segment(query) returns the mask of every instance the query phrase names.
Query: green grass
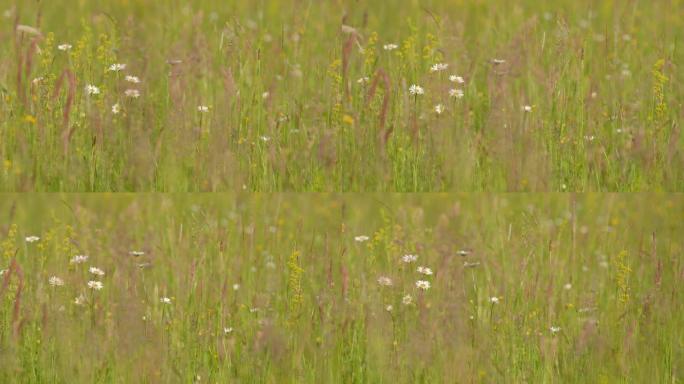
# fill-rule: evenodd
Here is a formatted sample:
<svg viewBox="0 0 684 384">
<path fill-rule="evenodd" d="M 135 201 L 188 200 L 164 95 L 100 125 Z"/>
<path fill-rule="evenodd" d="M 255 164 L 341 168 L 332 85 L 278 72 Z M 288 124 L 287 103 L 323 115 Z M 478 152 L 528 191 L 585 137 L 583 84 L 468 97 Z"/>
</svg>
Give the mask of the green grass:
<svg viewBox="0 0 684 384">
<path fill-rule="evenodd" d="M 436 0 L 376 1 L 177 1 L 108 0 L 94 1 L 0 1 L 0 185 L 1 191 L 333 191 L 684 191 L 684 139 L 681 133 L 684 18 L 684 4 L 680 1 L 515 1 Z M 374 79 L 379 70 L 387 74 L 387 83 L 380 81 L 372 98 L 367 97 L 372 84 L 358 84 L 360 77 Z M 424 87 L 425 94 L 414 98 L 407 91 L 412 83 Z M 441 62 L 450 64 L 446 71 L 431 74 L 430 67 Z M 100 95 L 85 95 L 86 84 L 99 86 Z M 463 99 L 448 97 L 451 87 L 463 89 Z M 113 63 L 127 63 L 125 71 L 107 72 Z M 448 82 L 450 74 L 463 76 L 464 85 Z M 128 88 L 141 91 L 137 100 L 124 95 Z M 124 75 L 139 76 L 141 84 L 126 83 Z M 39 28 L 40 37 L 26 31 L 17 25 Z M 382 49 L 389 42 L 400 46 L 392 52 Z M 67 52 L 56 47 L 65 42 L 74 46 Z M 436 104 L 445 105 L 441 116 L 433 112 Z M 196 110 L 201 104 L 210 107 L 205 114 Z M 116 102 L 121 106 L 118 115 L 111 112 Z"/>
<path fill-rule="evenodd" d="M 176 382 L 361 383 L 479 382 L 590 383 L 640 382 L 679 383 L 684 376 L 684 300 L 680 285 L 683 275 L 684 196 L 659 194 L 433 195 L 264 195 L 260 194 L 172 195 L 32 195 L 2 195 L 0 199 L 0 269 L 7 269 L 0 278 L 0 382 L 44 383 Z M 91 256 L 85 264 L 69 264 L 77 253 Z M 405 265 L 400 258 L 406 254 L 418 254 L 417 263 Z M 426 277 L 416 272 L 417 266 L 429 266 L 435 273 Z M 104 286 L 100 291 L 87 288 L 88 280 L 100 280 Z M 432 283 L 426 292 L 414 287 L 419 278 Z M 392 279 L 392 286 L 381 286 L 377 281 L 382 275 Z M 106 273 L 100 278 L 87 272 L 92 265 Z M 50 286 L 50 276 L 62 278 L 64 286 Z M 35 235 L 41 240 L 29 244 L 23 238 Z M 367 242 L 354 241 L 359 234 L 371 237 Z M 145 251 L 144 256 L 131 257 L 131 250 Z M 412 299 L 408 306 L 401 302 L 407 293 Z M 464 257 L 457 255 L 463 248 L 472 252 Z M 80 306 L 73 302 L 80 294 L 84 299 Z"/>
</svg>

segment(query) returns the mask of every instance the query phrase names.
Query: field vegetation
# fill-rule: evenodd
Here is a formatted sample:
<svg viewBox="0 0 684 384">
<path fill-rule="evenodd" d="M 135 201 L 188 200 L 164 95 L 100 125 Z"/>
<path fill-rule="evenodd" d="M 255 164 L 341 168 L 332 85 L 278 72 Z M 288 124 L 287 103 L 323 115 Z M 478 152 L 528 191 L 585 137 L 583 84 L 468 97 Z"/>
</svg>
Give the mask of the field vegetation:
<svg viewBox="0 0 684 384">
<path fill-rule="evenodd" d="M 268 0 L 250 1 L 157 1 L 131 0 L 73 1 L 0 0 L 0 191 L 330 191 L 684 191 L 684 139 L 681 134 L 684 12 L 682 1 L 477 1 L 469 0 L 341 1 Z"/>
<path fill-rule="evenodd" d="M 406 195 L 215 195 L 16 195 L 0 198 L 0 381 L 30 383 L 227 383 L 231 382 L 268 383 L 490 383 L 494 382 L 573 383 L 680 383 L 684 375 L 684 299 L 680 283 L 684 277 L 683 234 L 684 199 L 679 195 Z"/>
</svg>

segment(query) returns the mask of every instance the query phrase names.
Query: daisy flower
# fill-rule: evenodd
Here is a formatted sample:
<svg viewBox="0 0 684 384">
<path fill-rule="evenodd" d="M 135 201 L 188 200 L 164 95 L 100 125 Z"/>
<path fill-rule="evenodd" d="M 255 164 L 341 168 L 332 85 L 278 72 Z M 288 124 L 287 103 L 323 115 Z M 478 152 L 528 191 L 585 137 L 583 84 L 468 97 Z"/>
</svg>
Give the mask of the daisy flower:
<svg viewBox="0 0 684 384">
<path fill-rule="evenodd" d="M 393 284 L 391 279 L 388 277 L 384 276 L 380 276 L 377 280 L 378 284 L 379 284 L 382 286 L 390 286 Z"/>
<path fill-rule="evenodd" d="M 74 304 L 79 305 L 79 306 L 85 304 L 86 299 L 84 295 L 82 294 L 81 294 L 74 299 Z"/>
<path fill-rule="evenodd" d="M 357 242 L 364 242 L 369 240 L 369 237 L 365 235 L 358 235 L 360 236 L 355 236 L 354 240 Z"/>
<path fill-rule="evenodd" d="M 85 255 L 76 255 L 75 257 L 74 255 L 70 261 L 71 264 L 79 264 L 84 263 L 88 260 L 89 256 Z"/>
<path fill-rule="evenodd" d="M 160 297 L 160 302 L 166 304 L 171 304 L 172 301 L 171 300 L 169 297 L 162 297 L 161 299 Z"/>
<path fill-rule="evenodd" d="M 407 294 L 402 299 L 402 303 L 405 305 L 409 305 L 411 304 L 413 299 L 411 295 Z"/>
<path fill-rule="evenodd" d="M 409 93 L 412 95 L 422 95 L 424 94 L 424 90 L 421 86 L 414 84 L 409 87 Z"/>
<path fill-rule="evenodd" d="M 112 114 L 116 114 L 120 113 L 120 105 L 117 103 L 111 107 Z"/>
<path fill-rule="evenodd" d="M 464 84 L 465 82 L 463 77 L 455 75 L 451 75 L 449 78 L 449 81 L 452 82 L 460 84 Z"/>
<path fill-rule="evenodd" d="M 125 81 L 136 84 L 141 82 L 139 78 L 135 76 L 127 75 L 125 77 Z"/>
<path fill-rule="evenodd" d="M 205 113 L 209 111 L 209 107 L 204 105 L 201 105 L 197 107 L 197 110 L 200 112 Z"/>
<path fill-rule="evenodd" d="M 126 69 L 127 64 L 118 63 L 114 63 L 116 64 L 112 64 L 108 69 L 108 71 L 114 72 L 118 72 Z"/>
<path fill-rule="evenodd" d="M 60 278 L 56 276 L 53 276 L 49 278 L 48 283 L 52 286 L 62 286 L 64 285 L 64 281 Z"/>
<path fill-rule="evenodd" d="M 490 302 L 493 304 L 498 304 L 499 302 L 499 298 L 494 296 L 490 298 Z"/>
<path fill-rule="evenodd" d="M 430 72 L 440 72 L 445 70 L 448 68 L 448 64 L 444 63 L 436 63 L 438 64 L 434 64 L 430 69 Z"/>
<path fill-rule="evenodd" d="M 223 332 L 224 330 L 224 334 L 229 334 L 233 332 L 233 328 L 231 327 L 224 327 Z"/>
<path fill-rule="evenodd" d="M 560 332 L 561 328 L 556 326 L 552 326 L 551 325 L 550 330 L 552 334 L 556 334 L 556 333 Z"/>
<path fill-rule="evenodd" d="M 128 89 L 124 92 L 125 96 L 133 98 L 137 98 L 141 95 L 140 94 L 139 90 L 135 89 Z"/>
<path fill-rule="evenodd" d="M 87 286 L 92 289 L 97 290 L 101 290 L 103 287 L 103 283 L 99 281 L 88 281 Z"/>
<path fill-rule="evenodd" d="M 402 257 L 402 261 L 405 263 L 412 263 L 418 260 L 418 255 L 411 254 L 407 254 L 403 256 Z"/>
<path fill-rule="evenodd" d="M 444 105 L 440 104 L 438 104 L 434 106 L 434 109 L 435 113 L 439 115 L 443 113 L 444 111 Z"/>
<path fill-rule="evenodd" d="M 422 266 L 420 266 L 417 268 L 417 272 L 421 274 L 428 275 L 428 276 L 433 274 L 433 272 L 430 268 Z"/>
<path fill-rule="evenodd" d="M 427 291 L 430 287 L 430 282 L 425 280 L 417 280 L 415 284 L 417 288 Z"/>
<path fill-rule="evenodd" d="M 464 97 L 464 91 L 460 89 L 450 89 L 449 92 L 449 96 L 452 97 L 459 99 Z"/>
<path fill-rule="evenodd" d="M 397 49 L 399 45 L 391 43 L 389 44 L 385 44 L 383 47 L 383 49 L 387 51 L 391 51 Z"/>
<path fill-rule="evenodd" d="M 40 240 L 40 237 L 36 236 L 29 236 L 25 238 L 25 240 L 27 243 L 31 243 L 36 242 Z"/>
<path fill-rule="evenodd" d="M 105 274 L 106 273 L 102 270 L 96 267 L 90 267 L 89 270 L 90 273 L 99 276 L 104 276 Z"/>
<path fill-rule="evenodd" d="M 100 89 L 96 86 L 89 84 L 87 86 L 86 84 L 85 90 L 88 95 L 96 95 L 100 94 Z"/>
<path fill-rule="evenodd" d="M 71 49 L 72 47 L 72 45 L 67 43 L 64 43 L 57 46 L 57 49 L 61 51 L 67 51 Z"/>
<path fill-rule="evenodd" d="M 528 113 L 531 112 L 532 112 L 532 106 L 528 105 L 526 105 L 522 107 L 523 111 Z"/>
</svg>

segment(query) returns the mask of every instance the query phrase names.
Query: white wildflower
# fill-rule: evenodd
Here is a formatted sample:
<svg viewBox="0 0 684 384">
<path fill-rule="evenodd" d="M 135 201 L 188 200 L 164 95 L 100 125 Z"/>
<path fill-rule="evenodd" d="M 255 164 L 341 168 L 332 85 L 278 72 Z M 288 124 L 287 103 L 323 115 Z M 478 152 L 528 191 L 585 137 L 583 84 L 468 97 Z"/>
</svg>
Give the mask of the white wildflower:
<svg viewBox="0 0 684 384">
<path fill-rule="evenodd" d="M 367 83 L 371 80 L 370 79 L 369 77 L 362 77 L 357 80 L 358 85 L 359 84 L 362 84 Z"/>
<path fill-rule="evenodd" d="M 67 51 L 71 49 L 72 47 L 72 45 L 67 43 L 64 43 L 57 46 L 57 49 L 61 51 Z"/>
<path fill-rule="evenodd" d="M 532 112 L 532 106 L 528 105 L 524 105 L 522 108 L 523 111 L 526 112 Z"/>
<path fill-rule="evenodd" d="M 172 302 L 170 298 L 168 297 L 162 297 L 161 299 L 160 297 L 160 302 L 164 304 L 171 304 Z"/>
<path fill-rule="evenodd" d="M 53 276 L 49 278 L 48 283 L 53 286 L 62 286 L 64 285 L 64 281 L 60 278 L 56 276 Z"/>
<path fill-rule="evenodd" d="M 552 326 L 551 325 L 550 330 L 552 334 L 556 334 L 556 333 L 560 332 L 561 328 L 556 326 Z"/>
<path fill-rule="evenodd" d="M 81 294 L 74 299 L 74 304 L 79 305 L 79 306 L 85 304 L 86 298 L 83 294 Z"/>
<path fill-rule="evenodd" d="M 105 274 L 106 273 L 102 270 L 96 267 L 90 267 L 89 270 L 90 273 L 99 276 L 104 276 Z"/>
<path fill-rule="evenodd" d="M 96 95 L 100 94 L 100 89 L 96 86 L 89 84 L 90 85 L 86 85 L 85 90 L 88 95 Z"/>
<path fill-rule="evenodd" d="M 436 64 L 435 64 L 431 67 L 430 72 L 438 72 L 446 70 L 448 68 L 448 64 L 444 63 L 438 63 Z"/>
<path fill-rule="evenodd" d="M 403 256 L 402 257 L 402 261 L 405 263 L 412 263 L 418 260 L 418 255 L 411 254 L 407 254 Z"/>
<path fill-rule="evenodd" d="M 415 284 L 417 288 L 424 290 L 428 290 L 430 287 L 430 283 L 429 281 L 421 280 L 417 280 Z"/>
<path fill-rule="evenodd" d="M 567 290 L 571 290 L 572 288 L 572 284 L 568 283 L 567 282 L 564 286 L 564 289 Z"/>
<path fill-rule="evenodd" d="M 417 268 L 417 272 L 426 275 L 432 275 L 433 273 L 433 271 L 429 268 L 424 266 L 420 266 Z"/>
<path fill-rule="evenodd" d="M 384 276 L 380 276 L 377 280 L 378 284 L 379 284 L 382 286 L 391 286 L 392 284 L 392 280 L 388 277 Z"/>
<path fill-rule="evenodd" d="M 29 236 L 25 238 L 25 240 L 27 243 L 31 243 L 36 242 L 40 240 L 40 237 L 36 236 Z"/>
<path fill-rule="evenodd" d="M 92 289 L 99 290 L 101 290 L 103 287 L 103 283 L 99 281 L 88 281 L 87 286 Z"/>
<path fill-rule="evenodd" d="M 387 312 L 391 312 L 393 310 L 393 306 L 391 305 L 387 305 L 385 308 L 385 309 Z"/>
<path fill-rule="evenodd" d="M 449 96 L 452 97 L 459 99 L 460 99 L 464 97 L 464 91 L 460 89 L 450 89 L 449 92 Z"/>
<path fill-rule="evenodd" d="M 402 303 L 405 305 L 409 305 L 411 304 L 413 299 L 412 296 L 407 294 L 402 299 Z"/>
<path fill-rule="evenodd" d="M 75 257 L 74 255 L 70 261 L 71 264 L 79 264 L 84 263 L 88 260 L 89 256 L 85 255 L 76 255 Z"/>
<path fill-rule="evenodd" d="M 233 332 L 233 328 L 231 327 L 224 327 L 223 332 L 224 330 L 224 334 L 229 334 Z"/>
<path fill-rule="evenodd" d="M 113 114 L 119 114 L 120 112 L 120 106 L 117 102 L 116 104 L 112 105 L 111 110 Z"/>
<path fill-rule="evenodd" d="M 236 291 L 240 289 L 240 284 L 235 283 L 232 287 L 234 291 Z"/>
<path fill-rule="evenodd" d="M 135 98 L 136 98 L 140 97 L 140 93 L 139 90 L 135 89 L 127 89 L 124 93 L 126 97 Z"/>
<path fill-rule="evenodd" d="M 354 240 L 357 242 L 364 242 L 369 240 L 369 237 L 364 235 L 358 235 L 360 236 L 355 236 Z"/>
<path fill-rule="evenodd" d="M 141 82 L 139 78 L 135 76 L 127 75 L 126 77 L 125 75 L 125 80 L 128 82 L 137 84 Z"/>
<path fill-rule="evenodd" d="M 412 95 L 422 95 L 424 94 L 424 90 L 421 86 L 414 84 L 412 84 L 409 88 L 409 93 Z"/>
<path fill-rule="evenodd" d="M 460 84 L 464 84 L 465 82 L 464 78 L 460 76 L 455 75 L 451 75 L 449 78 L 449 81 L 452 82 Z"/>
<path fill-rule="evenodd" d="M 200 112 L 205 113 L 209 111 L 209 107 L 204 105 L 201 105 L 197 107 L 197 110 Z"/>
<path fill-rule="evenodd" d="M 387 44 L 383 45 L 383 49 L 387 51 L 391 51 L 396 49 L 400 47 L 396 44 L 390 43 L 391 44 Z"/>
<path fill-rule="evenodd" d="M 137 257 L 145 255 L 145 252 L 143 251 L 130 251 L 129 254 L 133 256 Z"/>
<path fill-rule="evenodd" d="M 435 113 L 439 115 L 443 113 L 444 111 L 444 105 L 440 104 L 438 104 L 434 106 L 434 109 Z"/>
<path fill-rule="evenodd" d="M 114 72 L 118 72 L 126 69 L 126 64 L 118 63 L 114 63 L 116 64 L 112 64 L 108 69 L 109 71 Z"/>
<path fill-rule="evenodd" d="M 498 304 L 500 300 L 499 299 L 499 298 L 494 296 L 490 298 L 490 302 L 493 304 Z"/>
</svg>

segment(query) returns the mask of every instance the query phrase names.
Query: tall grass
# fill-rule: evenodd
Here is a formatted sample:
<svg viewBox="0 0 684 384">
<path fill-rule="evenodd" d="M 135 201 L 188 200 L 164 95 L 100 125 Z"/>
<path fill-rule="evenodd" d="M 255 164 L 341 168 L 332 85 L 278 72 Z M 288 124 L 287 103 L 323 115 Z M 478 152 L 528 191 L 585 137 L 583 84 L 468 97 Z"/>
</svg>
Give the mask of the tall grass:
<svg viewBox="0 0 684 384">
<path fill-rule="evenodd" d="M 135 0 L 67 1 L 1 1 L 0 37 L 0 191 L 24 191 L 374 191 L 684 191 L 681 119 L 683 97 L 681 83 L 682 1 L 514 1 L 298 1 L 294 0 L 158 2 Z M 409 95 L 412 83 L 425 88 L 425 95 Z M 122 72 L 107 71 L 115 63 L 128 64 Z M 438 62 L 450 65 L 446 71 L 429 71 Z M 85 86 L 98 86 L 100 94 L 87 95 Z M 127 89 L 139 90 L 140 98 L 126 97 Z M 448 81 L 451 74 L 463 77 L 463 84 Z M 463 91 L 463 98 L 449 96 L 452 89 Z M 140 83 L 126 81 L 126 75 L 139 77 Z M 437 104 L 444 106 L 441 115 L 434 112 Z M 57 48 L 68 42 L 68 51 Z"/>
<path fill-rule="evenodd" d="M 642 382 L 677 383 L 684 377 L 684 300 L 678 284 L 684 276 L 682 233 L 684 201 L 680 195 L 643 194 L 633 195 L 373 195 L 210 195 L 3 195 L 0 201 L 0 270 L 0 382 L 98 383 L 121 382 L 314 382 L 483 382 Z M 69 263 L 74 255 L 89 255 L 85 264 Z M 87 281 L 102 281 L 102 290 L 89 289 Z M 415 287 L 418 279 L 431 283 L 427 291 Z M 407 254 L 418 255 L 412 264 L 401 260 Z M 418 266 L 431 268 L 432 274 L 417 273 Z M 103 270 L 104 277 L 89 272 L 90 266 Z"/>
</svg>

